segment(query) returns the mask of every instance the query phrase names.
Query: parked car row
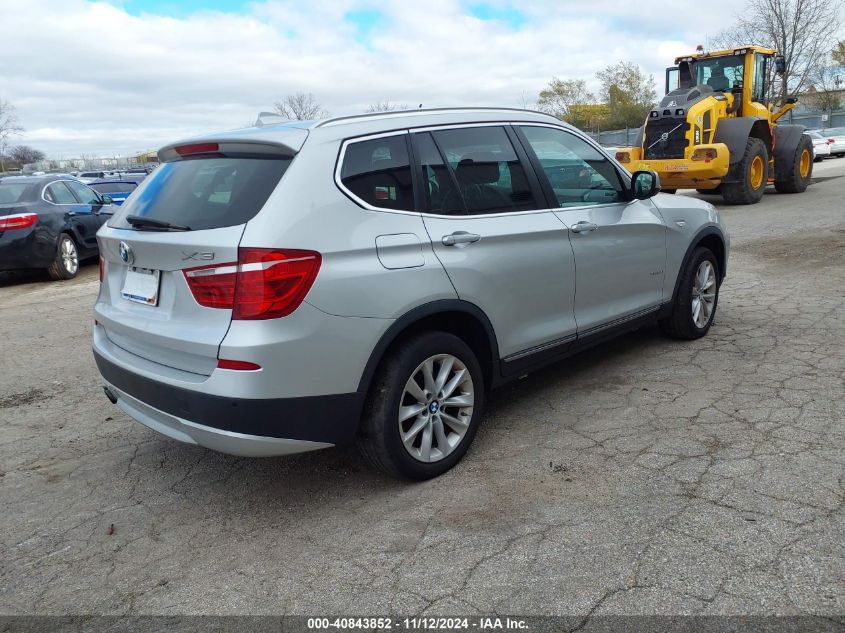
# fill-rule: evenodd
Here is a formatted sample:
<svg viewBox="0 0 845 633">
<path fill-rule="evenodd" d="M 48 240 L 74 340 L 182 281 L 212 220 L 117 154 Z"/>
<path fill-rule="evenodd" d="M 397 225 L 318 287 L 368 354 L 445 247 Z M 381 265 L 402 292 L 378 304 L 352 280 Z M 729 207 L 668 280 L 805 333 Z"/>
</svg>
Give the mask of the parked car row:
<svg viewBox="0 0 845 633">
<path fill-rule="evenodd" d="M 134 419 L 173 439 L 239 455 L 282 455 L 356 441 L 372 464 L 396 476 L 423 480 L 443 473 L 463 458 L 478 428 L 488 390 L 605 339 L 656 320 L 669 336 L 686 339 L 704 336 L 712 324 L 728 259 L 729 237 L 714 206 L 690 197 L 660 195 L 658 174 L 646 170 L 630 173 L 583 133 L 549 115 L 515 110 L 455 109 L 367 115 L 220 133 L 169 145 L 158 152 L 163 162 L 100 230 L 101 286 L 95 306 L 94 353 L 109 399 Z"/>
<path fill-rule="evenodd" d="M 821 160 L 827 157 L 841 157 L 845 156 L 845 128 L 827 128 L 825 129 L 810 130 L 806 132 L 813 141 L 814 156 L 817 161 Z"/>
<path fill-rule="evenodd" d="M 51 175 L 47 176 L 17 176 L 0 179 L 0 271 L 23 269 L 46 269 L 52 279 L 62 280 L 76 277 L 80 261 L 98 255 L 97 231 L 114 212 L 113 199 L 107 194 L 102 194 L 72 177 Z"/>
<path fill-rule="evenodd" d="M 153 166 L 146 166 L 115 170 L 100 170 L 76 172 L 71 172 L 70 175 L 87 184 L 100 180 L 125 180 L 139 182 L 148 176 L 153 170 Z"/>
</svg>

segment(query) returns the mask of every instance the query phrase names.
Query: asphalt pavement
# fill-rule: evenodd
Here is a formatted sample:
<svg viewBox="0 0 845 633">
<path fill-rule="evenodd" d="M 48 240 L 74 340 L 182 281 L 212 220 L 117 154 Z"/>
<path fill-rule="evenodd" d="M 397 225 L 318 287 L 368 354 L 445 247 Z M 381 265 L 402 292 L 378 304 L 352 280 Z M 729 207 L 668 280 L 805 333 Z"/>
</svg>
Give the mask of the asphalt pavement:
<svg viewBox="0 0 845 633">
<path fill-rule="evenodd" d="M 644 328 L 493 393 L 484 424 L 465 460 L 446 476 L 420 484 L 399 483 L 371 471 L 350 448 L 282 458 L 246 460 L 171 441 L 130 420 L 105 399 L 90 350 L 91 307 L 98 288 L 96 264 L 85 266 L 76 280 L 56 284 L 35 273 L 0 278 L 0 501 L 0 614 L 446 614 L 499 613 L 589 615 L 610 614 L 845 614 L 845 450 L 845 319 L 842 306 L 845 264 L 845 158 L 816 165 L 814 185 L 803 195 L 768 193 L 759 205 L 727 207 L 713 197 L 732 233 L 733 249 L 714 327 L 706 338 L 692 342 L 668 341 L 654 328 Z"/>
</svg>

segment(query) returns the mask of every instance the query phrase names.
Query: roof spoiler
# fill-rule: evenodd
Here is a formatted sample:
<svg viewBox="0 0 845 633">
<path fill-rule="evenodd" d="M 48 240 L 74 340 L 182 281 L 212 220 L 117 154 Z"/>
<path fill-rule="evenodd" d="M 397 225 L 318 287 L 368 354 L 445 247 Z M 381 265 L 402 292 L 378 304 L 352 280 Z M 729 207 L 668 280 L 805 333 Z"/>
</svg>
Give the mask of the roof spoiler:
<svg viewBox="0 0 845 633">
<path fill-rule="evenodd" d="M 165 146 L 157 152 L 160 162 L 172 162 L 182 160 L 186 158 L 232 156 L 239 155 L 290 158 L 297 154 L 308 135 L 307 130 L 295 129 L 290 129 L 272 139 L 253 139 L 228 135 L 183 141 Z"/>
</svg>

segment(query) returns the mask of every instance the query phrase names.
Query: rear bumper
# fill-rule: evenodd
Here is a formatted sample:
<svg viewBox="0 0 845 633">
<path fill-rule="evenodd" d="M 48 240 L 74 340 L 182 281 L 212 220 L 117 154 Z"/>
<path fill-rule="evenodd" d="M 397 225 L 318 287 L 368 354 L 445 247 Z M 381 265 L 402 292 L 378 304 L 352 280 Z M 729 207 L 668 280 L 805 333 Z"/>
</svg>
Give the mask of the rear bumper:
<svg viewBox="0 0 845 633">
<path fill-rule="evenodd" d="M 0 271 L 33 268 L 45 268 L 49 266 L 55 256 L 55 248 L 52 242 L 45 241 L 45 236 L 40 236 L 36 231 L 37 226 L 24 229 L 18 229 L 0 232 Z"/>
<path fill-rule="evenodd" d="M 281 455 L 312 450 L 350 442 L 355 438 L 365 394 L 351 393 L 291 398 L 255 399 L 223 397 L 177 387 L 139 375 L 107 359 L 95 349 L 94 356 L 99 370 L 122 410 L 136 420 L 171 438 L 231 454 L 249 456 Z"/>
</svg>

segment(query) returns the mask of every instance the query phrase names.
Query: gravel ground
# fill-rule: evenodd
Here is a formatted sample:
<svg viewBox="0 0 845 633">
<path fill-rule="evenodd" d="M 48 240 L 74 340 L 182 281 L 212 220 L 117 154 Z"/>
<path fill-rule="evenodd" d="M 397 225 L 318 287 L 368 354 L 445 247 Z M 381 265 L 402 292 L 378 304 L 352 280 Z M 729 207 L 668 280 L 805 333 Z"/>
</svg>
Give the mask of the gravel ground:
<svg viewBox="0 0 845 633">
<path fill-rule="evenodd" d="M 715 323 L 708 337 L 688 344 L 667 340 L 654 329 L 641 330 L 506 387 L 492 396 L 486 419 L 466 460 L 446 476 L 419 485 L 394 482 L 367 469 L 352 450 L 332 450 L 285 458 L 245 460 L 175 443 L 130 420 L 104 398 L 90 351 L 91 306 L 97 290 L 97 265 L 87 265 L 73 282 L 51 283 L 39 275 L 7 275 L 0 282 L 0 418 L 4 427 L 0 443 L 0 614 L 327 614 L 517 613 L 524 614 L 845 614 L 845 480 L 845 361 L 842 287 L 845 280 L 845 159 L 816 165 L 816 182 L 804 196 L 770 194 L 757 206 L 722 208 L 733 237 L 733 252 Z"/>
</svg>

